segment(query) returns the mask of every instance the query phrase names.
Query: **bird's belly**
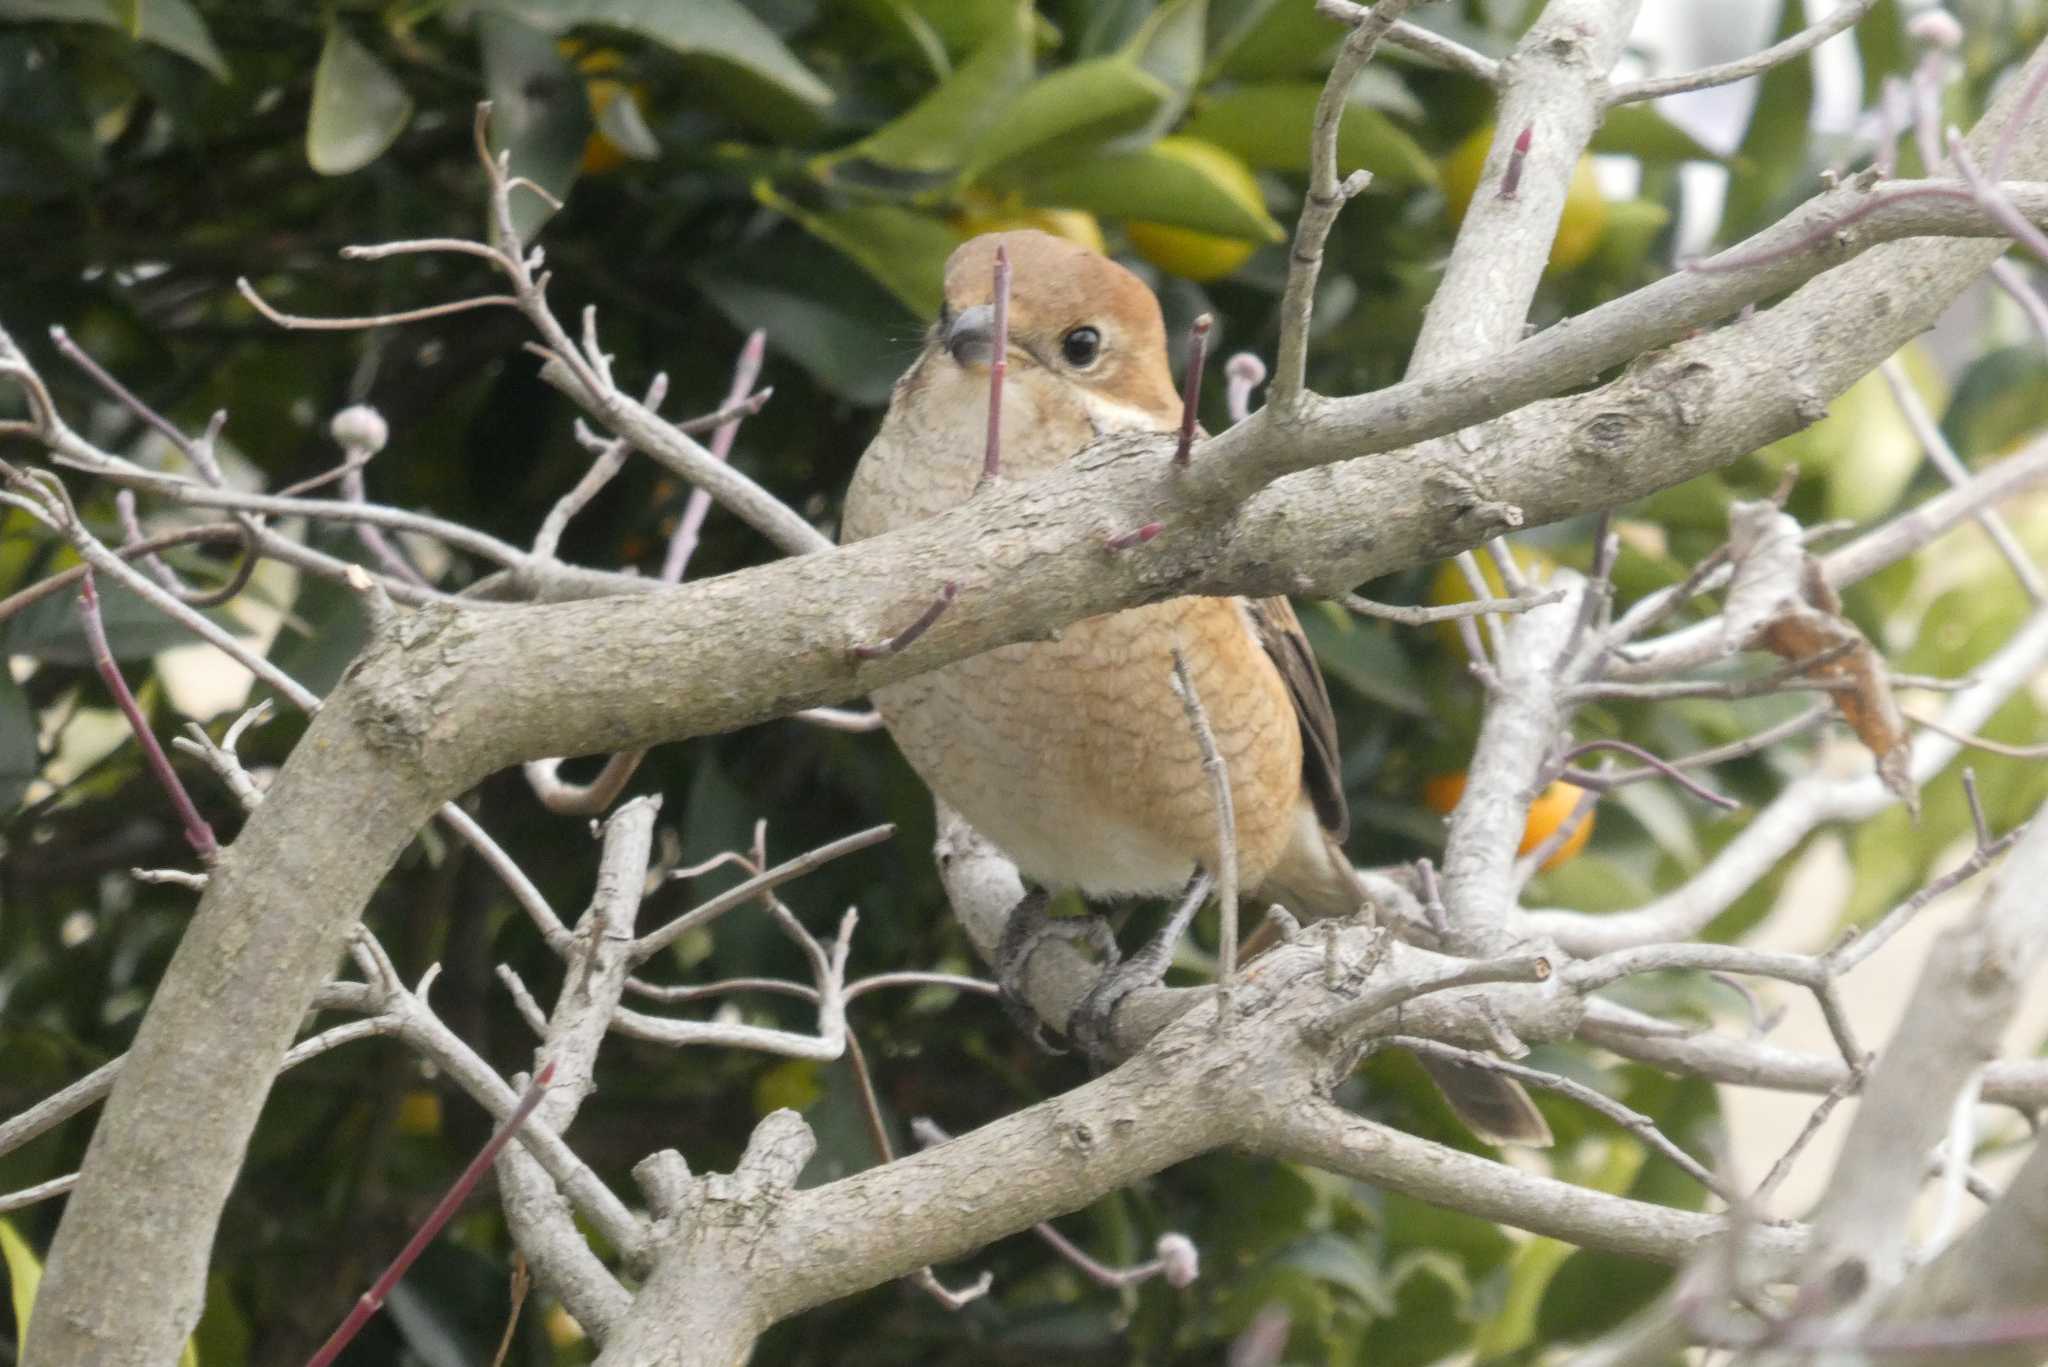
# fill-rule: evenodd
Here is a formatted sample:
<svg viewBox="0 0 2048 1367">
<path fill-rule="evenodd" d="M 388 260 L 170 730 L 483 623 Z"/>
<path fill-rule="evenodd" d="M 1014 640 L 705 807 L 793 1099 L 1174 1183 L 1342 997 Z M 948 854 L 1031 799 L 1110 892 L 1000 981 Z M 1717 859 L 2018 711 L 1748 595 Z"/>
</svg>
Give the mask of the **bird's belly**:
<svg viewBox="0 0 2048 1367">
<path fill-rule="evenodd" d="M 1214 866 L 1216 821 L 1212 791 L 1193 732 L 1171 682 L 1173 648 L 1182 648 L 1231 775 L 1242 882 L 1253 888 L 1278 859 L 1287 839 L 1300 786 L 1301 743 L 1290 705 L 1264 661 L 1240 656 L 1251 645 L 1234 604 L 1214 599 L 1181 599 L 1075 623 L 1058 640 L 1005 647 L 875 692 L 875 700 L 903 753 L 934 791 L 998 846 L 1035 882 L 1101 896 L 1166 893 L 1182 885 L 1198 861 Z"/>
</svg>

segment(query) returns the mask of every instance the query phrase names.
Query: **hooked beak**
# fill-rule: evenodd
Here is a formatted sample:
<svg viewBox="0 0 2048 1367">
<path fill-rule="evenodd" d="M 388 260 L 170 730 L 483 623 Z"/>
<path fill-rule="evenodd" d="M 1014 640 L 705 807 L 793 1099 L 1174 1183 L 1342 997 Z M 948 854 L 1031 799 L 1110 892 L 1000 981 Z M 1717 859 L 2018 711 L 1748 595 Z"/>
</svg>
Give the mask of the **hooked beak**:
<svg viewBox="0 0 2048 1367">
<path fill-rule="evenodd" d="M 943 343 L 955 362 L 962 367 L 990 364 L 993 358 L 994 311 L 991 305 L 982 304 L 963 309 L 953 319 L 943 335 Z"/>
</svg>

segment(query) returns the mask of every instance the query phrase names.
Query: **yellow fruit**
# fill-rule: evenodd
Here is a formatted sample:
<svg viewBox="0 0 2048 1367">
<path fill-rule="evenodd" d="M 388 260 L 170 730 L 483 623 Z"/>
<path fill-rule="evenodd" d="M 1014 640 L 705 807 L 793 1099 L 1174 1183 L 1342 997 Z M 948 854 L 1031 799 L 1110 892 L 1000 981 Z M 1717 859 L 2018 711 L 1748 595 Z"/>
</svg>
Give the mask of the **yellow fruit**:
<svg viewBox="0 0 2048 1367">
<path fill-rule="evenodd" d="M 431 1090 L 422 1088 L 409 1091 L 401 1098 L 395 1120 L 395 1128 L 399 1134 L 411 1137 L 431 1137 L 440 1134 L 442 1126 L 442 1107 L 439 1095 Z"/>
<path fill-rule="evenodd" d="M 646 107 L 645 85 L 629 85 L 612 74 L 625 65 L 624 55 L 610 48 L 586 48 L 571 39 L 558 40 L 557 48 L 585 78 L 586 96 L 593 122 L 600 126 L 587 138 L 579 166 L 579 174 L 587 176 L 601 175 L 615 170 L 632 157 L 602 132 L 602 119 L 613 101 L 625 93 L 644 115 Z"/>
<path fill-rule="evenodd" d="M 951 219 L 951 225 L 965 238 L 996 232 L 1024 229 L 1035 229 L 1076 243 L 1105 256 L 1109 251 L 1098 221 L 1093 214 L 1081 210 L 1050 208 L 1029 208 L 1015 205 L 985 204 L 966 208 Z"/>
<path fill-rule="evenodd" d="M 1582 154 L 1574 169 L 1547 262 L 1552 270 L 1567 271 L 1583 263 L 1595 252 L 1605 231 L 1610 209 L 1599 187 L 1591 156 Z M 1439 171 L 1452 225 L 1460 225 L 1481 178 L 1494 133 L 1492 126 L 1484 126 L 1468 137 L 1446 157 Z"/>
<path fill-rule="evenodd" d="M 1432 579 L 1428 600 L 1432 606 L 1446 606 L 1473 601 L 1474 596 L 1462 571 L 1454 559 L 1444 560 Z M 1542 550 L 1517 543 L 1510 543 L 1510 553 L 1530 585 L 1541 588 L 1549 579 L 1557 563 Z M 1490 598 L 1507 596 L 1505 585 L 1492 556 L 1481 549 L 1474 553 Z M 1454 619 L 1434 624 L 1439 639 L 1462 659 L 1465 653 L 1459 621 Z"/>
<path fill-rule="evenodd" d="M 1551 784 L 1530 806 L 1517 854 L 1527 855 L 1539 847 L 1577 811 L 1584 789 L 1560 780 Z M 1465 789 L 1466 775 L 1463 770 L 1431 777 L 1422 786 L 1425 805 L 1446 816 L 1455 808 Z M 1540 867 L 1544 871 L 1555 869 L 1575 857 L 1589 841 L 1595 822 L 1595 812 L 1589 808 L 1564 842 L 1547 857 Z"/>
<path fill-rule="evenodd" d="M 1126 221 L 1125 233 L 1137 254 L 1160 269 L 1196 282 L 1210 282 L 1233 273 L 1257 250 L 1258 242 L 1143 220 Z M 1235 155 L 1207 141 L 1190 137 L 1172 136 L 1159 139 L 1151 149 L 1197 170 L 1231 197 L 1255 213 L 1263 213 L 1264 201 L 1252 169 Z"/>
<path fill-rule="evenodd" d="M 823 1092 L 818 1063 L 809 1060 L 791 1059 L 772 1067 L 758 1078 L 752 1092 L 757 1114 L 764 1115 L 779 1109 L 788 1108 L 801 1112 L 816 1102 Z"/>
</svg>

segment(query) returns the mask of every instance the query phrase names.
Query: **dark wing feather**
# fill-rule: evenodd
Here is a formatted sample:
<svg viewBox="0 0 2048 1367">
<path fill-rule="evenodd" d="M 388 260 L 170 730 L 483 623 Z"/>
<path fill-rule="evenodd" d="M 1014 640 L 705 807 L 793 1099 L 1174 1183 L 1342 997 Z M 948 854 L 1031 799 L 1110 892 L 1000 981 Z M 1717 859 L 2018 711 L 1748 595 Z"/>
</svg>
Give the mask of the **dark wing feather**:
<svg viewBox="0 0 2048 1367">
<path fill-rule="evenodd" d="M 1343 789 L 1339 745 L 1331 702 L 1313 650 L 1289 601 L 1283 597 L 1244 600 L 1257 637 L 1289 689 L 1303 740 L 1303 783 L 1323 827 L 1341 842 L 1348 833 L 1348 811 Z"/>
</svg>

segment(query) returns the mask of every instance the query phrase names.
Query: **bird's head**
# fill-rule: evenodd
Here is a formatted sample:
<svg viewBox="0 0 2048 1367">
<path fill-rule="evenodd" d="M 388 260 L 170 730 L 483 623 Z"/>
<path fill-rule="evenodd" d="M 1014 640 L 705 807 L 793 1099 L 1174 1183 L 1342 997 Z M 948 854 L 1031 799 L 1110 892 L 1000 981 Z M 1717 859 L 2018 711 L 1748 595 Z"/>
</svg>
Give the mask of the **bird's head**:
<svg viewBox="0 0 2048 1367">
<path fill-rule="evenodd" d="M 1126 268 L 1086 247 L 1038 230 L 1016 230 L 976 236 L 956 249 L 946 263 L 944 304 L 930 344 L 962 369 L 984 369 L 992 359 L 994 340 L 994 266 L 997 247 L 1005 249 L 1011 272 L 1008 320 L 1009 375 L 1014 382 L 1032 383 L 1037 378 L 1074 385 L 1095 401 L 1135 408 L 1169 422 L 1178 420 L 1180 403 L 1172 380 L 1160 307 L 1150 289 Z"/>
</svg>

